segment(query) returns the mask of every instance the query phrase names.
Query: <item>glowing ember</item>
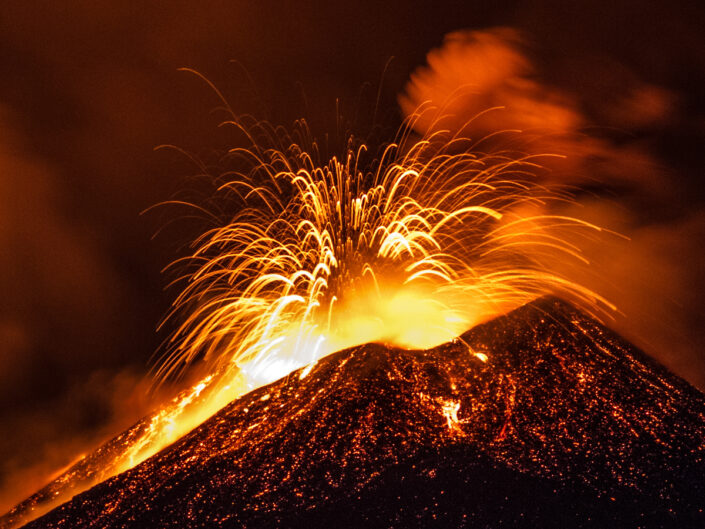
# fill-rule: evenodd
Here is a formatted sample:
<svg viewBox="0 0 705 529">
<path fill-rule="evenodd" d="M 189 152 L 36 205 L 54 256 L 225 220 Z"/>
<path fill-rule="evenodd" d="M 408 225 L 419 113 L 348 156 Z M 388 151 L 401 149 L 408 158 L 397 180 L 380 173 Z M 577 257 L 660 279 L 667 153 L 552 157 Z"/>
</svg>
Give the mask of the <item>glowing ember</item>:
<svg viewBox="0 0 705 529">
<path fill-rule="evenodd" d="M 448 400 L 442 402 L 442 411 L 447 423 L 448 429 L 453 432 L 458 433 L 462 433 L 462 429 L 459 427 L 458 422 L 459 424 L 458 412 L 460 408 L 460 402 L 452 400 Z"/>
<path fill-rule="evenodd" d="M 184 290 L 174 304 L 174 315 L 185 315 L 157 376 L 164 378 L 180 373 L 195 361 L 207 362 L 211 374 L 154 416 L 145 434 L 125 451 L 115 470 L 131 468 L 204 420 L 232 399 L 308 365 L 298 376 L 305 377 L 317 360 L 333 352 L 362 343 L 383 342 L 406 348 L 428 348 L 451 340 L 472 326 L 544 294 L 557 292 L 593 308 L 604 299 L 552 271 L 551 260 L 580 257 L 578 247 L 565 237 L 584 231 L 599 231 L 598 227 L 571 218 L 537 214 L 548 201 L 566 199 L 535 184 L 530 176 L 538 167 L 533 159 L 472 152 L 469 140 L 436 132 L 414 143 L 403 141 L 386 146 L 381 157 L 364 169 L 365 146 L 350 139 L 345 157 L 318 164 L 315 143 L 309 152 L 282 132 L 261 136 L 267 125 L 233 123 L 252 138 L 251 149 L 234 149 L 231 154 L 246 169 L 230 173 L 220 187 L 222 203 L 235 202 L 234 215 L 196 241 Z M 210 389 L 203 398 L 197 398 L 206 386 Z M 473 353 L 485 363 L 486 354 Z"/>
<path fill-rule="evenodd" d="M 315 142 L 308 150 L 280 130 L 258 122 L 248 127 L 233 121 L 252 141 L 251 148 L 230 151 L 239 170 L 228 172 L 217 197 L 219 208 L 232 204 L 228 218 L 195 241 L 193 255 L 177 264 L 186 264 L 185 288 L 175 302 L 171 317 L 181 319 L 156 376 L 161 380 L 180 375 L 193 363 L 205 365 L 210 374 L 145 420 L 110 458 L 104 457 L 81 482 L 92 484 L 135 466 L 185 434 L 235 398 L 308 365 L 298 376 L 304 379 L 318 360 L 343 348 L 370 342 L 381 342 L 408 349 L 425 349 L 448 341 L 481 322 L 545 294 L 556 293 L 594 311 L 610 306 L 604 299 L 558 273 L 552 264 L 569 260 L 582 261 L 576 238 L 600 231 L 600 227 L 562 216 L 545 214 L 548 204 L 569 198 L 539 186 L 534 175 L 540 168 L 536 157 L 516 158 L 503 153 L 481 154 L 469 140 L 438 131 L 412 143 L 405 128 L 399 142 L 388 145 L 377 160 L 365 162 L 367 148 L 350 137 L 344 156 L 319 163 Z M 450 430 L 458 429 L 457 402 L 441 403 Z M 482 362 L 489 360 L 484 353 L 472 352 Z M 78 491 L 73 481 L 67 491 Z"/>
<path fill-rule="evenodd" d="M 196 243 L 184 291 L 175 302 L 174 312 L 186 318 L 171 340 L 171 349 L 158 373 L 161 378 L 176 374 L 198 359 L 207 362 L 212 372 L 241 373 L 249 390 L 275 380 L 330 353 L 357 344 L 379 341 L 407 348 L 428 348 L 447 341 L 478 323 L 548 292 L 557 292 L 591 306 L 603 299 L 552 271 L 551 258 L 580 257 L 578 248 L 565 240 L 566 231 L 599 231 L 598 227 L 569 218 L 536 214 L 548 200 L 560 200 L 530 181 L 535 161 L 471 152 L 469 141 L 437 132 L 409 146 L 390 144 L 368 170 L 362 170 L 365 147 L 350 141 L 345 157 L 322 164 L 289 137 L 270 137 L 264 145 L 253 142 L 252 150 L 233 149 L 232 155 L 249 166 L 220 185 L 224 203 L 233 198 L 239 207 L 227 223 L 204 234 Z M 290 145 L 284 152 L 270 147 L 268 143 Z"/>
<path fill-rule="evenodd" d="M 573 240 L 579 233 L 601 231 L 597 226 L 562 216 L 542 215 L 547 202 L 565 200 L 566 196 L 551 193 L 531 180 L 538 167 L 536 159 L 474 152 L 470 140 L 437 131 L 414 143 L 404 133 L 400 142 L 387 145 L 379 159 L 365 165 L 366 146 L 350 138 L 345 155 L 319 164 L 315 142 L 308 151 L 288 135 L 259 122 L 246 128 L 241 122 L 230 121 L 252 140 L 251 149 L 232 149 L 232 157 L 246 168 L 230 172 L 219 188 L 221 203 L 233 202 L 233 216 L 195 241 L 185 288 L 175 302 L 172 314 L 185 318 L 172 338 L 158 377 L 165 378 L 182 373 L 192 362 L 205 362 L 216 376 L 199 383 L 211 386 L 209 395 L 192 407 L 190 393 L 159 414 L 136 453 L 120 468 L 129 468 L 202 421 L 232 399 L 308 365 L 298 376 L 305 377 L 315 362 L 334 351 L 369 342 L 382 342 L 406 348 L 429 348 L 448 341 L 477 324 L 546 293 L 557 293 L 595 309 L 608 302 L 552 270 L 551 262 L 582 259 Z M 474 353 L 483 363 L 488 358 L 482 353 Z M 298 137 L 307 137 L 304 125 Z"/>
</svg>

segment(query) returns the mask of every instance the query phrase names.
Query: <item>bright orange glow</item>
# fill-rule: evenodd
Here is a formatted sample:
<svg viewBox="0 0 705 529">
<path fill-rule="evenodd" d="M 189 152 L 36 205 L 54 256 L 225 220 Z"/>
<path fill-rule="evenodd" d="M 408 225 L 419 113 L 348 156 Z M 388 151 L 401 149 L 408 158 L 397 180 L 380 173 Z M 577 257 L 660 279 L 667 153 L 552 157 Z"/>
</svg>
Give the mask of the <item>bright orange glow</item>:
<svg viewBox="0 0 705 529">
<path fill-rule="evenodd" d="M 185 290 L 176 301 L 173 312 L 187 316 L 171 341 L 171 351 L 158 373 L 162 377 L 173 375 L 197 360 L 211 364 L 211 371 L 239 372 L 254 385 L 269 382 L 334 351 L 373 340 L 410 348 L 427 348 L 449 340 L 479 322 L 543 294 L 557 292 L 595 306 L 602 298 L 550 270 L 552 260 L 581 259 L 579 247 L 565 238 L 566 232 L 598 232 L 601 228 L 570 218 L 537 214 L 548 200 L 563 199 L 531 183 L 530 172 L 537 166 L 534 158 L 512 159 L 499 154 L 483 155 L 468 150 L 469 142 L 440 131 L 409 146 L 391 143 L 371 169 L 361 169 L 365 146 L 350 147 L 343 160 L 335 158 L 323 165 L 289 138 L 271 142 L 290 145 L 284 152 L 254 143 L 251 150 L 235 149 L 232 155 L 248 159 L 252 169 L 222 184 L 221 191 L 242 197 L 243 207 L 228 223 L 204 234 L 197 242 Z"/>
<path fill-rule="evenodd" d="M 345 156 L 320 164 L 314 146 L 309 152 L 285 134 L 259 123 L 249 127 L 231 121 L 252 139 L 251 149 L 234 149 L 231 154 L 249 168 L 233 174 L 218 188 L 225 198 L 239 201 L 240 207 L 224 224 L 205 233 L 195 242 L 185 289 L 176 300 L 172 316 L 185 318 L 170 342 L 169 352 L 157 375 L 163 379 L 181 373 L 192 363 L 205 362 L 211 374 L 157 413 L 145 434 L 128 448 L 118 466 L 120 470 L 133 466 L 197 425 L 234 398 L 304 367 L 303 378 L 318 359 L 344 348 L 375 341 L 408 348 L 428 348 L 449 341 L 475 325 L 544 294 L 557 293 L 593 308 L 608 304 L 603 298 L 551 270 L 551 262 L 582 259 L 575 237 L 600 231 L 599 227 L 571 218 L 541 214 L 547 202 L 566 199 L 533 183 L 532 174 L 538 166 L 538 157 L 514 158 L 500 154 L 485 155 L 473 151 L 469 140 L 440 131 L 412 143 L 403 135 L 400 142 L 388 145 L 379 159 L 365 168 L 366 145 L 350 143 Z M 473 353 L 483 362 L 488 358 L 482 353 Z"/>
<path fill-rule="evenodd" d="M 94 475 L 94 483 L 131 468 L 191 430 L 233 399 L 305 367 L 298 376 L 305 377 L 318 359 L 344 348 L 370 342 L 382 342 L 410 349 L 427 348 L 452 340 L 473 326 L 545 294 L 559 294 L 594 312 L 610 306 L 604 299 L 553 270 L 553 263 L 582 262 L 578 239 L 599 232 L 601 228 L 575 219 L 547 214 L 546 204 L 569 198 L 536 185 L 533 175 L 538 166 L 539 157 L 516 158 L 502 153 L 482 154 L 473 150 L 471 141 L 440 131 L 412 143 L 407 136 L 413 123 L 371 163 L 365 163 L 366 147 L 351 140 L 344 156 L 319 163 L 315 143 L 307 150 L 282 131 L 258 122 L 246 128 L 241 122 L 231 122 L 251 138 L 250 149 L 233 149 L 231 156 L 248 169 L 230 173 L 219 189 L 223 202 L 236 204 L 222 224 L 205 233 L 194 243 L 192 256 L 176 264 L 186 265 L 185 288 L 175 301 L 171 317 L 181 321 L 156 376 L 161 380 L 181 374 L 198 362 L 209 374 L 153 414 L 139 431 L 124 440 L 124 450 Z M 452 401 L 439 403 L 451 431 L 458 427 L 458 404 Z M 468 351 L 484 363 L 489 359 L 484 353 Z"/>
<path fill-rule="evenodd" d="M 317 360 L 333 352 L 368 342 L 382 342 L 406 348 L 428 348 L 452 339 L 473 326 L 544 294 L 557 293 L 595 310 L 609 305 L 604 299 L 552 270 L 552 263 L 583 260 L 577 240 L 601 229 L 576 219 L 542 213 L 549 202 L 566 200 L 566 196 L 544 189 L 532 180 L 540 157 L 515 158 L 499 153 L 488 155 L 473 151 L 469 140 L 440 131 L 411 143 L 403 134 L 399 142 L 388 145 L 379 159 L 365 167 L 366 146 L 350 141 L 345 157 L 321 164 L 317 159 L 315 142 L 308 151 L 282 131 L 258 122 L 249 127 L 233 121 L 252 141 L 251 149 L 235 149 L 230 153 L 249 168 L 229 175 L 219 188 L 225 199 L 239 200 L 240 207 L 228 221 L 204 234 L 195 242 L 185 289 L 175 302 L 172 316 L 185 318 L 171 340 L 169 352 L 157 375 L 163 379 L 180 373 L 194 362 L 206 362 L 210 375 L 155 415 L 148 431 L 127 452 L 119 468 L 129 468 L 200 423 L 232 399 L 308 365 L 299 376 L 305 377 Z M 472 352 L 485 363 L 488 356 Z"/>
</svg>

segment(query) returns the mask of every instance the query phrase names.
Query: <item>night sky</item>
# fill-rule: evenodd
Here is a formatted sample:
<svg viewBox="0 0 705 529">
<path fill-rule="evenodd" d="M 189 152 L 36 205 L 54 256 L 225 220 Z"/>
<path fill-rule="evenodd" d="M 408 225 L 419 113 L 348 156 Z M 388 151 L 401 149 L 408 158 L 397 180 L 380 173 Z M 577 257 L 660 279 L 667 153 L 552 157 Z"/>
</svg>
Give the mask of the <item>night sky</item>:
<svg viewBox="0 0 705 529">
<path fill-rule="evenodd" d="M 705 389 L 705 316 L 701 293 L 705 291 L 705 196 L 703 150 L 705 119 L 705 8 L 670 1 L 654 7 L 634 0 L 574 2 L 544 1 L 388 2 L 196 2 L 8 1 L 0 11 L 0 446 L 0 507 L 7 507 L 40 484 L 47 474 L 150 409 L 144 379 L 167 332 L 155 332 L 177 292 L 165 288 L 170 278 L 159 271 L 183 253 L 196 228 L 178 222 L 155 234 L 182 211 L 140 212 L 185 190 L 198 170 L 184 155 L 154 147 L 174 144 L 217 168 L 219 156 L 239 139 L 231 130 L 216 127 L 224 117 L 215 94 L 201 79 L 178 68 L 193 68 L 217 85 L 237 114 L 249 114 L 286 126 L 305 116 L 315 136 L 334 139 L 342 127 L 365 136 L 375 118 L 391 138 L 404 117 L 397 100 L 413 73 L 450 32 L 505 27 L 518 31 L 532 84 L 531 99 L 570 109 L 579 119 L 580 133 L 599 139 L 601 167 L 593 150 L 583 154 L 578 169 L 595 176 L 588 187 L 582 179 L 586 216 L 630 236 L 631 246 L 592 248 L 600 287 L 623 310 L 612 325 L 688 381 Z M 517 93 L 516 83 L 506 89 L 508 107 Z"/>
</svg>

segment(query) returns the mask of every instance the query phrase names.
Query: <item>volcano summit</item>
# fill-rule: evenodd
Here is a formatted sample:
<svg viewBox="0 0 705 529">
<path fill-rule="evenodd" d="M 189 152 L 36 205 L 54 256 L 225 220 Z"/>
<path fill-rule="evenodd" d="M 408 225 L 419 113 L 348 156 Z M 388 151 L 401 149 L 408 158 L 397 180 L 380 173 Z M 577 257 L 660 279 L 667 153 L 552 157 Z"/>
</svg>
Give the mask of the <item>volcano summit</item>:
<svg viewBox="0 0 705 529">
<path fill-rule="evenodd" d="M 705 527 L 705 395 L 663 368 L 610 330 L 567 303 L 554 298 L 543 298 L 477 327 L 450 343 L 425 351 L 407 351 L 370 343 L 325 357 L 303 379 L 296 373 L 237 399 L 193 431 L 145 462 L 83 493 L 26 526 L 30 528 L 239 527 L 643 527 Z"/>
</svg>

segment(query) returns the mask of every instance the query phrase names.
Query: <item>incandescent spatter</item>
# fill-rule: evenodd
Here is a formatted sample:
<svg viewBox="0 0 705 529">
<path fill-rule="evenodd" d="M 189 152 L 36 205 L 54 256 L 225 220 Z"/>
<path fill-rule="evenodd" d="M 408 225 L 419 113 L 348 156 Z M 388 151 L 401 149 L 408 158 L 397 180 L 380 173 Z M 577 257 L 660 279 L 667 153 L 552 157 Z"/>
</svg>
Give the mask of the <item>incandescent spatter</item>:
<svg viewBox="0 0 705 529">
<path fill-rule="evenodd" d="M 572 527 L 619 528 L 705 527 L 705 396 L 591 317 L 555 298 L 542 298 L 471 330 L 453 342 L 426 351 L 409 351 L 373 344 L 350 348 L 320 360 L 304 379 L 294 374 L 239 398 L 183 438 L 141 464 L 81 494 L 25 527 L 31 528 L 244 527 Z"/>
</svg>

